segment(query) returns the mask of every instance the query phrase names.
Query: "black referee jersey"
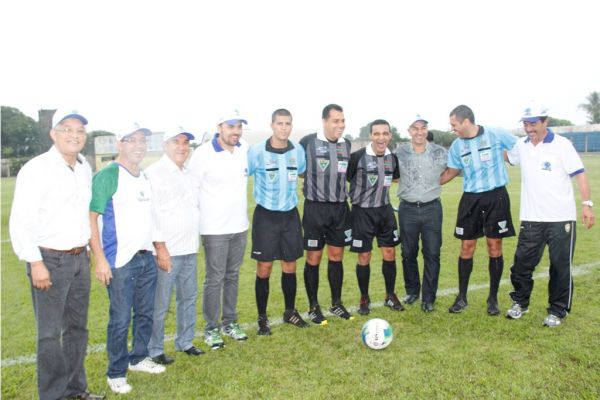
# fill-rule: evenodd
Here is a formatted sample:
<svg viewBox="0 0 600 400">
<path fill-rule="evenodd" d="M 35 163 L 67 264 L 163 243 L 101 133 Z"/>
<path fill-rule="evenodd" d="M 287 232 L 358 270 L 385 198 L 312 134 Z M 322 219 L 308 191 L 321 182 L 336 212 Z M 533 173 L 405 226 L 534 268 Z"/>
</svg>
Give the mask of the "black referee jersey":
<svg viewBox="0 0 600 400">
<path fill-rule="evenodd" d="M 387 148 L 384 156 L 378 156 L 373 153 L 369 144 L 368 146 L 357 151 L 351 154 L 350 161 L 347 174 L 347 178 L 350 183 L 350 190 L 349 194 L 352 204 L 364 208 L 372 208 L 381 207 L 390 204 L 389 193 L 393 180 L 399 178 L 398 159 Z"/>
<path fill-rule="evenodd" d="M 308 135 L 301 139 L 300 144 L 304 147 L 306 155 L 306 169 L 303 186 L 303 192 L 305 199 L 320 202 L 345 202 L 347 198 L 346 173 L 348 168 L 351 144 L 348 140 L 341 138 L 335 143 L 319 139 L 316 133 Z"/>
</svg>

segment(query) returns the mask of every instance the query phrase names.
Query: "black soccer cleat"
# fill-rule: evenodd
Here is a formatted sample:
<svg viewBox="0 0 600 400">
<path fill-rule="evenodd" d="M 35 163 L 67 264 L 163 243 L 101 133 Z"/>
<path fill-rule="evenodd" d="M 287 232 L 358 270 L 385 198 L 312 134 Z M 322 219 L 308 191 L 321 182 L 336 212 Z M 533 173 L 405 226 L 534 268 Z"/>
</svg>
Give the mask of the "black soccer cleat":
<svg viewBox="0 0 600 400">
<path fill-rule="evenodd" d="M 271 333 L 269 321 L 266 315 L 259 315 L 258 324 L 258 329 L 257 334 L 261 336 L 267 336 L 271 335 Z"/>
<path fill-rule="evenodd" d="M 297 310 L 293 309 L 289 310 L 285 310 L 283 317 L 283 321 L 290 324 L 300 328 L 304 328 L 309 327 L 309 324 L 303 320 Z"/>
<path fill-rule="evenodd" d="M 318 304 L 311 307 L 308 314 L 309 319 L 314 323 L 318 325 L 327 325 L 327 319 L 326 319 L 321 311 L 320 307 Z"/>
<path fill-rule="evenodd" d="M 338 304 L 334 304 L 329 310 L 331 313 L 339 317 L 347 320 L 351 320 L 355 318 L 345 309 L 345 307 L 340 303 Z"/>
</svg>

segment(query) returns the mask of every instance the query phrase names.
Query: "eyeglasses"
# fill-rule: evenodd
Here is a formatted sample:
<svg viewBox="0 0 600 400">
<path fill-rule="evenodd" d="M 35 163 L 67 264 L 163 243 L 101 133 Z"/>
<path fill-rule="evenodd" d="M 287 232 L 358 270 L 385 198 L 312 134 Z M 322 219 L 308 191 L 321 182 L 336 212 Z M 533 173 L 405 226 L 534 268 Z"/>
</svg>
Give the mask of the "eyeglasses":
<svg viewBox="0 0 600 400">
<path fill-rule="evenodd" d="M 68 128 L 54 128 L 55 131 L 64 133 L 68 135 L 74 134 L 79 135 L 81 136 L 86 135 L 86 130 L 81 128 L 77 129 L 75 129 L 67 127 Z"/>
<path fill-rule="evenodd" d="M 135 144 L 147 144 L 147 140 L 145 138 L 137 139 L 133 137 L 126 137 L 121 140 L 121 141 L 126 143 Z"/>
</svg>

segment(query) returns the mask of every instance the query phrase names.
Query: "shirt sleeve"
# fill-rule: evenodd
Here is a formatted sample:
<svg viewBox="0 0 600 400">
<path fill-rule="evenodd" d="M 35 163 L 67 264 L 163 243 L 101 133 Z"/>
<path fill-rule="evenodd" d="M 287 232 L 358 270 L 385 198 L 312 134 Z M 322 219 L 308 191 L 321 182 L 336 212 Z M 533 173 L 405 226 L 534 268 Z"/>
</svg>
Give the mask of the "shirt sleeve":
<svg viewBox="0 0 600 400">
<path fill-rule="evenodd" d="M 565 167 L 566 172 L 572 177 L 576 176 L 580 173 L 585 171 L 584 166 L 579 155 L 576 151 L 571 141 L 567 139 L 564 140 L 565 143 L 561 152 L 562 162 Z"/>
<path fill-rule="evenodd" d="M 104 168 L 95 175 L 92 180 L 92 198 L 90 204 L 90 210 L 99 214 L 104 214 L 107 205 L 117 191 L 118 183 L 119 166 L 115 163 L 113 163 Z"/>
<path fill-rule="evenodd" d="M 508 160 L 511 165 L 519 165 L 520 163 L 520 155 L 519 153 L 521 144 L 520 143 L 516 143 L 512 148 L 507 151 Z"/>
<path fill-rule="evenodd" d="M 295 146 L 297 150 L 297 156 L 298 174 L 303 174 L 306 170 L 306 157 L 304 148 L 301 146 Z"/>
<path fill-rule="evenodd" d="M 448 154 L 448 158 L 447 165 L 450 169 L 451 168 L 462 170 L 464 168 L 463 167 L 459 152 L 459 139 L 455 139 L 450 148 Z"/>
<path fill-rule="evenodd" d="M 499 135 L 502 145 L 505 149 L 509 150 L 513 148 L 517 140 L 517 137 L 509 132 L 505 130 L 500 130 Z"/>
<path fill-rule="evenodd" d="M 252 146 L 249 151 L 248 154 L 248 175 L 250 176 L 254 175 L 254 174 L 256 170 L 256 146 Z"/>
<path fill-rule="evenodd" d="M 396 154 L 392 154 L 394 164 L 393 179 L 399 179 L 400 175 L 399 166 L 399 162 L 397 157 Z"/>
<path fill-rule="evenodd" d="M 17 176 L 15 190 L 9 222 L 9 228 L 12 246 L 15 253 L 21 260 L 28 262 L 40 261 L 42 258 L 40 251 L 35 241 L 34 233 L 38 214 L 37 210 L 39 210 L 44 197 L 44 174 L 35 170 L 32 165 L 26 165 L 20 171 Z"/>
</svg>

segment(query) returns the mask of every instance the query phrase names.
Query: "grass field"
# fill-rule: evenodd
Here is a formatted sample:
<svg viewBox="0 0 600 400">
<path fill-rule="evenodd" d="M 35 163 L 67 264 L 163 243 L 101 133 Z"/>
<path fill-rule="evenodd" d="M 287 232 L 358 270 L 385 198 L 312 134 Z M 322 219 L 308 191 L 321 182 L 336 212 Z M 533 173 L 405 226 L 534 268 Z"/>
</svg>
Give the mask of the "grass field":
<svg viewBox="0 0 600 400">
<path fill-rule="evenodd" d="M 313 326 L 304 330 L 274 323 L 272 337 L 256 337 L 254 288 L 255 266 L 248 253 L 240 277 L 239 319 L 251 337 L 245 343 L 226 341 L 226 348 L 197 358 L 174 352 L 172 339 L 166 342 L 167 353 L 177 358 L 164 375 L 152 376 L 132 372 L 127 377 L 134 390 L 128 395 L 116 396 L 107 388 L 105 375 L 107 358 L 104 349 L 109 302 L 105 289 L 93 278 L 89 319 L 89 353 L 86 360 L 89 389 L 107 393 L 109 398 L 150 399 L 194 399 L 203 398 L 280 399 L 284 398 L 335 399 L 403 398 L 412 399 L 447 398 L 600 399 L 600 301 L 597 296 L 600 285 L 600 225 L 588 231 L 578 224 L 573 312 L 558 329 L 541 327 L 547 300 L 547 277 L 537 276 L 529 314 L 517 321 L 486 316 L 487 257 L 483 241 L 476 252 L 467 312 L 460 315 L 448 314 L 447 309 L 453 301 L 457 284 L 456 262 L 460 242 L 451 236 L 462 185 L 459 178 L 443 187 L 444 239 L 438 301 L 434 314 L 424 314 L 417 305 L 407 307 L 406 312 L 396 313 L 377 306 L 369 316 L 387 319 L 394 327 L 395 339 L 387 349 L 380 351 L 369 350 L 360 343 L 359 330 L 367 318 L 358 316 L 350 322 L 330 317 L 328 326 Z M 10 244 L 7 225 L 15 179 L 2 179 L 1 269 L 1 303 L 2 399 L 36 399 L 34 318 L 24 264 L 15 257 Z M 347 252 L 343 298 L 347 306 L 356 306 L 359 296 L 355 273 L 356 256 Z M 511 238 L 504 241 L 505 264 L 504 279 L 499 293 L 502 312 L 510 306 L 508 274 L 517 239 Z M 269 313 L 273 322 L 282 316 L 283 306 L 278 267 L 272 275 Z M 383 279 L 380 272 L 380 256 L 374 253 L 370 292 L 374 302 L 382 302 L 384 294 Z M 584 160 L 596 201 L 600 192 L 600 157 L 587 156 Z M 510 168 L 513 219 L 518 228 L 519 168 Z M 331 298 L 323 265 L 319 297 L 325 306 Z M 300 312 L 306 312 L 307 300 L 300 272 L 297 303 Z M 167 335 L 176 333 L 173 305 L 167 323 Z M 404 294 L 399 253 L 397 291 L 400 296 Z M 203 253 L 199 253 L 199 285 L 204 280 Z M 536 273 L 547 272 L 548 263 L 546 255 Z M 197 330 L 202 328 L 200 308 Z M 198 337 L 195 344 L 207 349 Z M 301 272 L 304 259 L 299 264 Z"/>
</svg>

